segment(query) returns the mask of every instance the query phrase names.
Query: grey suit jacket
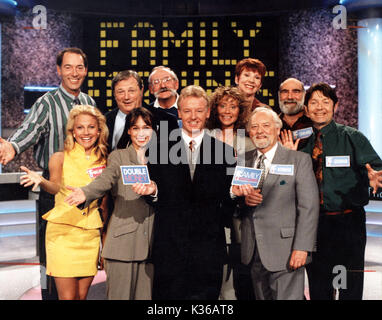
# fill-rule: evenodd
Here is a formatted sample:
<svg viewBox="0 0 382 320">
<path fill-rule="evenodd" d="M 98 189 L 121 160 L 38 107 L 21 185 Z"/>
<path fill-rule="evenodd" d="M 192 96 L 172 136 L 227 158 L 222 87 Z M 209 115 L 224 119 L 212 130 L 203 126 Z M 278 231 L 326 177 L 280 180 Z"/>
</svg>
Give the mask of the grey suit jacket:
<svg viewBox="0 0 382 320">
<path fill-rule="evenodd" d="M 265 268 L 272 272 L 286 270 L 288 266 L 291 252 L 297 250 L 312 252 L 315 248 L 319 211 L 319 197 L 317 184 L 312 167 L 312 161 L 310 156 L 302 152 L 289 150 L 278 144 L 272 164 L 283 164 L 294 165 L 294 175 L 280 175 L 268 173 L 262 188 L 263 202 L 255 207 L 244 206 L 243 210 L 241 256 L 244 264 L 250 264 L 256 249 Z M 246 167 L 253 167 L 255 157 L 258 153 L 254 150 L 246 153 Z"/>
<path fill-rule="evenodd" d="M 116 150 L 109 155 L 106 169 L 92 182 L 88 185 L 82 188 L 86 196 L 85 207 L 89 205 L 93 200 L 101 197 L 110 189 L 114 200 L 114 209 L 110 219 L 107 231 L 106 238 L 102 254 L 103 258 L 125 261 L 142 261 L 147 259 L 151 250 L 152 238 L 152 233 L 154 218 L 154 212 L 151 206 L 147 204 L 144 198 L 132 191 L 131 186 L 123 184 L 121 174 L 120 165 L 138 165 L 137 155 L 132 145 L 127 148 Z"/>
</svg>

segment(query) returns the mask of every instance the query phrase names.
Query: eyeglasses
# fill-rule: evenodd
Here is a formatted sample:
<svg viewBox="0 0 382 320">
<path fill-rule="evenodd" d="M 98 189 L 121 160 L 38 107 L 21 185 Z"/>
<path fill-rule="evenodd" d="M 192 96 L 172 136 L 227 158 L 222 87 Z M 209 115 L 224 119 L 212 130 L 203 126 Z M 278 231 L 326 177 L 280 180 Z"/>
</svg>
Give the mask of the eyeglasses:
<svg viewBox="0 0 382 320">
<path fill-rule="evenodd" d="M 166 84 L 168 82 L 173 80 L 173 78 L 169 77 L 161 79 L 156 79 L 151 82 L 154 85 L 158 85 L 162 83 L 162 84 Z"/>
<path fill-rule="evenodd" d="M 280 94 L 282 95 L 286 95 L 290 93 L 290 92 L 295 95 L 301 94 L 303 91 L 300 89 L 291 89 L 293 90 L 282 89 L 281 91 L 280 89 Z"/>
</svg>

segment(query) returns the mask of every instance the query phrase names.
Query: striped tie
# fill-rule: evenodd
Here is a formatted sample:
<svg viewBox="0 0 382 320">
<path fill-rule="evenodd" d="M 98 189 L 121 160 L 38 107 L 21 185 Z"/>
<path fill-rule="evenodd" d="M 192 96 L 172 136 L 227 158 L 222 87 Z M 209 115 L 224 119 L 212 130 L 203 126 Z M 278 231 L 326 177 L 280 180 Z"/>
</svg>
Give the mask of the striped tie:
<svg viewBox="0 0 382 320">
<path fill-rule="evenodd" d="M 261 154 L 259 158 L 259 160 L 257 164 L 257 169 L 261 169 L 263 170 L 261 175 L 259 183 L 257 188 L 260 189 L 262 188 L 265 178 L 265 165 L 264 161 L 265 159 L 265 155 L 263 154 Z"/>
</svg>

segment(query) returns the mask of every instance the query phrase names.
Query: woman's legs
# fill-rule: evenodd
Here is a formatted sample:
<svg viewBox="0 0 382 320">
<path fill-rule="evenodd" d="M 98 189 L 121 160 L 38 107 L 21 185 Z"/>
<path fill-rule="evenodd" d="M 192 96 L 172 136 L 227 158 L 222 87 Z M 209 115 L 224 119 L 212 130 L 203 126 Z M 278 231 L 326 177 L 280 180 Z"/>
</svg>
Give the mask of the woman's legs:
<svg viewBox="0 0 382 320">
<path fill-rule="evenodd" d="M 91 277 L 82 277 L 72 278 L 54 277 L 58 293 L 59 300 L 85 300 L 90 286 L 92 282 L 94 277 L 90 276 Z"/>
</svg>

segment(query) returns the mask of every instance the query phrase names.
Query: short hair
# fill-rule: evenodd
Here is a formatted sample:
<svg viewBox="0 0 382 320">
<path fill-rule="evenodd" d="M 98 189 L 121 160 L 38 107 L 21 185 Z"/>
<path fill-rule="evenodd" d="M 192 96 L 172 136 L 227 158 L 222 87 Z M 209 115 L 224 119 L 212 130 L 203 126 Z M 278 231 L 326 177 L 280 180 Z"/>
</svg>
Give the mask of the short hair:
<svg viewBox="0 0 382 320">
<path fill-rule="evenodd" d="M 294 78 L 289 78 L 285 80 L 280 84 L 279 89 L 280 92 L 282 86 L 287 82 L 292 80 L 299 83 L 301 85 L 302 91 L 306 92 L 305 91 L 304 83 L 298 79 Z"/>
<path fill-rule="evenodd" d="M 154 73 L 159 70 L 163 70 L 167 72 L 177 81 L 179 81 L 177 76 L 175 72 L 170 68 L 165 66 L 157 66 L 153 68 L 148 78 L 148 83 L 151 84 L 151 78 Z"/>
<path fill-rule="evenodd" d="M 89 105 L 75 105 L 70 111 L 66 128 L 66 138 L 64 143 L 64 147 L 65 151 L 71 151 L 74 147 L 74 140 L 73 133 L 75 118 L 79 115 L 83 114 L 87 114 L 95 117 L 97 121 L 100 134 L 96 143 L 95 148 L 95 153 L 97 157 L 97 162 L 101 162 L 107 158 L 107 140 L 109 133 L 108 128 L 106 124 L 106 119 L 99 109 L 93 106 Z"/>
<path fill-rule="evenodd" d="M 206 100 L 206 105 L 208 110 L 209 104 L 209 98 L 206 92 L 202 87 L 195 85 L 189 85 L 181 90 L 178 100 L 178 107 L 180 110 L 182 100 L 188 97 L 191 97 L 202 98 Z"/>
<path fill-rule="evenodd" d="M 247 124 L 247 131 L 249 131 L 251 121 L 254 115 L 260 112 L 266 112 L 271 115 L 277 128 L 282 128 L 282 122 L 276 112 L 271 109 L 267 107 L 259 107 L 255 109 L 254 109 L 250 115 Z"/>
<path fill-rule="evenodd" d="M 308 103 L 312 95 L 315 91 L 320 91 L 326 97 L 332 100 L 334 106 L 338 101 L 338 97 L 337 97 L 335 89 L 330 86 L 329 84 L 322 82 L 318 83 L 316 83 L 310 86 L 310 88 L 306 91 L 305 98 L 305 105 L 308 106 Z"/>
<path fill-rule="evenodd" d="M 88 60 L 86 54 L 79 48 L 73 47 L 69 47 L 71 48 L 66 48 L 59 52 L 56 58 L 56 62 L 57 66 L 61 67 L 62 65 L 63 57 L 66 52 L 78 54 L 83 58 L 84 65 L 86 69 L 88 66 Z"/>
<path fill-rule="evenodd" d="M 152 113 L 147 109 L 143 107 L 139 107 L 134 109 L 126 116 L 126 130 L 130 129 L 137 121 L 139 117 L 141 117 L 145 123 L 154 129 L 155 129 L 153 125 L 154 121 L 154 117 Z"/>
<path fill-rule="evenodd" d="M 243 71 L 245 69 L 256 71 L 260 74 L 261 78 L 261 82 L 262 82 L 266 72 L 266 67 L 263 62 L 258 59 L 252 58 L 246 58 L 241 60 L 236 64 L 235 69 L 235 75 L 236 77 L 240 77 L 240 75 Z"/>
<path fill-rule="evenodd" d="M 221 129 L 222 125 L 219 119 L 218 115 L 217 108 L 220 102 L 223 98 L 227 96 L 232 98 L 238 102 L 239 112 L 238 118 L 234 125 L 234 131 L 241 128 L 245 128 L 245 126 L 248 116 L 248 112 L 250 109 L 247 102 L 244 97 L 243 93 L 236 87 L 230 86 L 231 87 L 220 86 L 215 90 L 210 98 L 210 107 L 211 113 L 206 125 L 208 129 L 213 129 L 217 128 Z"/>
<path fill-rule="evenodd" d="M 138 84 L 139 89 L 142 89 L 143 87 L 143 81 L 139 74 L 136 71 L 132 70 L 126 70 L 119 72 L 112 80 L 111 86 L 112 90 L 113 93 L 117 83 L 123 80 L 127 80 L 132 77 L 135 78 Z"/>
</svg>

